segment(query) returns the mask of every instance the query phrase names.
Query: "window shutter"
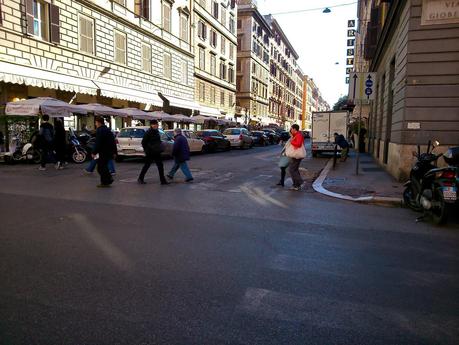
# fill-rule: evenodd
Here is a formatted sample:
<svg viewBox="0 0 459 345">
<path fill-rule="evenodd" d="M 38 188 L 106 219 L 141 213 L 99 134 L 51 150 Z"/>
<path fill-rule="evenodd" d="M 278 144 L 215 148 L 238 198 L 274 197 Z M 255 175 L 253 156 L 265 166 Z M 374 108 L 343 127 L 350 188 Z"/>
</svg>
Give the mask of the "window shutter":
<svg viewBox="0 0 459 345">
<path fill-rule="evenodd" d="M 135 0 L 134 3 L 134 14 L 137 16 L 141 16 L 142 12 L 142 0 Z"/>
<path fill-rule="evenodd" d="M 27 26 L 26 24 L 27 34 L 33 35 L 34 33 L 34 25 L 33 6 L 33 0 L 27 0 L 25 1 L 26 13 L 26 18 Z"/>
<path fill-rule="evenodd" d="M 149 0 L 144 0 L 142 1 L 143 9 L 142 7 L 143 16 L 144 18 L 149 19 L 150 17 L 150 13 L 149 4 L 150 6 Z"/>
<path fill-rule="evenodd" d="M 1 6 L 2 6 L 0 2 L 0 25 L 2 24 L 2 17 L 3 19 L 2 11 L 2 7 Z"/>
<path fill-rule="evenodd" d="M 60 43 L 60 24 L 59 7 L 53 4 L 50 4 L 50 41 L 57 44 Z"/>
</svg>

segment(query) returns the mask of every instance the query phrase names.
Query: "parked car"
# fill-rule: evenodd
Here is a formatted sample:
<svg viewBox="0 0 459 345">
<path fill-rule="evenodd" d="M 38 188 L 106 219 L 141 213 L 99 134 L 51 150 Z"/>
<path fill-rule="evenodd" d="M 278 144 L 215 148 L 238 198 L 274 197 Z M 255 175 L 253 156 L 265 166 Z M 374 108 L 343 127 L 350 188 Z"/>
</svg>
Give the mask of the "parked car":
<svg viewBox="0 0 459 345">
<path fill-rule="evenodd" d="M 253 131 L 250 133 L 253 140 L 253 144 L 256 145 L 261 146 L 265 146 L 269 144 L 269 139 L 267 135 L 266 135 L 264 131 Z"/>
<path fill-rule="evenodd" d="M 280 131 L 279 137 L 280 135 L 280 140 L 285 142 L 289 140 L 290 138 L 291 137 L 289 132 L 287 131 L 282 131 L 281 133 Z"/>
<path fill-rule="evenodd" d="M 310 132 L 308 131 L 302 131 L 302 132 L 304 139 L 309 139 L 310 137 Z"/>
<path fill-rule="evenodd" d="M 268 136 L 270 144 L 278 144 L 280 140 L 280 138 L 278 134 L 274 130 L 270 129 L 263 129 L 262 131 Z"/>
<path fill-rule="evenodd" d="M 188 130 L 182 129 L 182 134 L 187 138 L 188 144 L 190 148 L 190 152 L 194 153 L 199 152 L 204 152 L 205 142 L 197 136 L 195 132 L 190 130 Z M 174 130 L 166 130 L 165 132 L 172 140 L 174 136 Z"/>
<path fill-rule="evenodd" d="M 231 145 L 231 147 L 235 147 L 243 149 L 244 148 L 249 148 L 253 147 L 253 140 L 249 132 L 246 128 L 227 128 L 223 133 L 224 136 L 230 141 Z"/>
<path fill-rule="evenodd" d="M 116 138 L 117 147 L 118 153 L 118 160 L 128 157 L 144 157 L 145 155 L 143 148 L 141 144 L 143 137 L 148 129 L 151 127 L 147 126 L 138 126 L 136 127 L 132 127 L 122 128 L 118 134 Z M 163 130 L 159 129 L 162 143 L 163 142 L 164 151 L 162 153 L 163 156 L 172 156 L 173 141 Z"/>
<path fill-rule="evenodd" d="M 222 150 L 226 151 L 231 149 L 231 145 L 230 141 L 226 138 L 224 136 L 220 131 L 208 129 L 208 130 L 197 131 L 196 133 L 197 137 L 203 140 L 205 144 L 204 149 L 205 152 L 214 152 L 218 150 Z"/>
</svg>

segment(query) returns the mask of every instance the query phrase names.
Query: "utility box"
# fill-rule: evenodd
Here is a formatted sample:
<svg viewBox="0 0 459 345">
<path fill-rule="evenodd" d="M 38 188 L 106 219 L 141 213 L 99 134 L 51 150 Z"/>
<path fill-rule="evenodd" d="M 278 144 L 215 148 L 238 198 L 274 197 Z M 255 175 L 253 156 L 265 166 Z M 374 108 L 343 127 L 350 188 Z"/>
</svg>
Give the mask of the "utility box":
<svg viewBox="0 0 459 345">
<path fill-rule="evenodd" d="M 349 117 L 349 113 L 346 111 L 330 111 L 328 112 L 312 112 L 312 133 L 311 138 L 312 154 L 314 158 L 319 154 L 325 152 L 334 152 L 335 147 L 334 140 L 334 133 L 342 134 L 347 139 Z"/>
</svg>

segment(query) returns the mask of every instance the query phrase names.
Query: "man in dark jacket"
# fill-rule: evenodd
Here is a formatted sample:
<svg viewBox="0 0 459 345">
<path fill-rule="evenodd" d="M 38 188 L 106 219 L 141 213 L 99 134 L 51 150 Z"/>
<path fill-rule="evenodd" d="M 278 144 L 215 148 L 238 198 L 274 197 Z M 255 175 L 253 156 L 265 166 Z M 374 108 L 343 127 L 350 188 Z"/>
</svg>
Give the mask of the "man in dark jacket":
<svg viewBox="0 0 459 345">
<path fill-rule="evenodd" d="M 145 163 L 138 178 L 138 184 L 147 184 L 144 180 L 146 174 L 149 168 L 154 161 L 158 169 L 161 185 L 166 185 L 170 183 L 166 181 L 164 174 L 164 168 L 161 154 L 162 150 L 160 133 L 158 129 L 158 123 L 155 119 L 150 122 L 150 128 L 145 134 L 142 140 L 142 146 L 144 150 L 145 154 Z"/>
<path fill-rule="evenodd" d="M 343 135 L 339 134 L 335 132 L 334 134 L 335 142 L 342 150 L 341 151 L 341 161 L 343 162 L 347 159 L 349 150 L 349 144 L 348 142 Z"/>
<path fill-rule="evenodd" d="M 53 126 L 49 122 L 49 116 L 45 114 L 42 118 L 42 121 L 40 125 L 39 136 L 39 148 L 41 152 L 41 162 L 39 170 L 46 170 L 46 162 L 48 158 L 52 157 L 53 146 L 54 138 L 54 130 Z"/>
<path fill-rule="evenodd" d="M 179 168 L 181 169 L 186 178 L 185 182 L 189 182 L 193 181 L 192 175 L 188 167 L 187 162 L 190 158 L 190 151 L 188 143 L 186 138 L 182 134 L 182 130 L 178 128 L 173 132 L 175 133 L 173 150 L 172 154 L 174 158 L 174 165 L 170 171 L 167 176 L 170 179 L 172 179 Z"/>
<path fill-rule="evenodd" d="M 110 129 L 105 125 L 103 118 L 99 117 L 95 118 L 96 132 L 96 140 L 94 148 L 92 155 L 94 159 L 98 159 L 97 170 L 100 176 L 101 183 L 96 187 L 109 187 L 113 183 L 113 179 L 109 171 L 108 165 L 108 161 L 115 158 L 117 152 L 115 140 L 114 136 Z"/>
<path fill-rule="evenodd" d="M 54 147 L 56 154 L 56 159 L 57 161 L 56 165 L 56 169 L 60 170 L 64 168 L 64 159 L 66 147 L 67 146 L 66 139 L 66 133 L 63 122 L 60 118 L 56 118 L 55 121 L 55 130 L 54 143 Z"/>
</svg>

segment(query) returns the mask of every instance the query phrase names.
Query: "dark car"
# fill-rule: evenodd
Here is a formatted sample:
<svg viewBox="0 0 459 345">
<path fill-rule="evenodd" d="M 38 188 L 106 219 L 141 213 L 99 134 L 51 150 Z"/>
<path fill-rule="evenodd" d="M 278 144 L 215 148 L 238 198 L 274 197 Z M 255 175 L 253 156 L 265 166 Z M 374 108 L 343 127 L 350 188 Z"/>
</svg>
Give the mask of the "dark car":
<svg viewBox="0 0 459 345">
<path fill-rule="evenodd" d="M 205 144 L 204 149 L 205 152 L 214 152 L 218 150 L 222 150 L 226 151 L 231 149 L 231 144 L 229 140 L 225 138 L 221 132 L 217 130 L 211 130 L 207 130 L 197 131 L 196 134 L 199 138 L 203 140 Z"/>
<path fill-rule="evenodd" d="M 291 137 L 289 132 L 287 131 L 282 131 L 281 133 L 280 131 L 279 137 L 280 135 L 280 140 L 285 142 L 289 140 L 290 138 Z"/>
<path fill-rule="evenodd" d="M 266 135 L 264 131 L 252 131 L 251 134 L 251 136 L 253 140 L 253 144 L 256 145 L 261 146 L 265 146 L 269 144 L 269 139 L 267 135 Z"/>
<path fill-rule="evenodd" d="M 310 132 L 308 131 L 302 131 L 303 136 L 305 139 L 309 139 L 310 137 Z"/>
<path fill-rule="evenodd" d="M 279 136 L 274 130 L 270 129 L 263 129 L 263 131 L 268 138 L 270 144 L 278 144 L 280 140 Z"/>
</svg>

